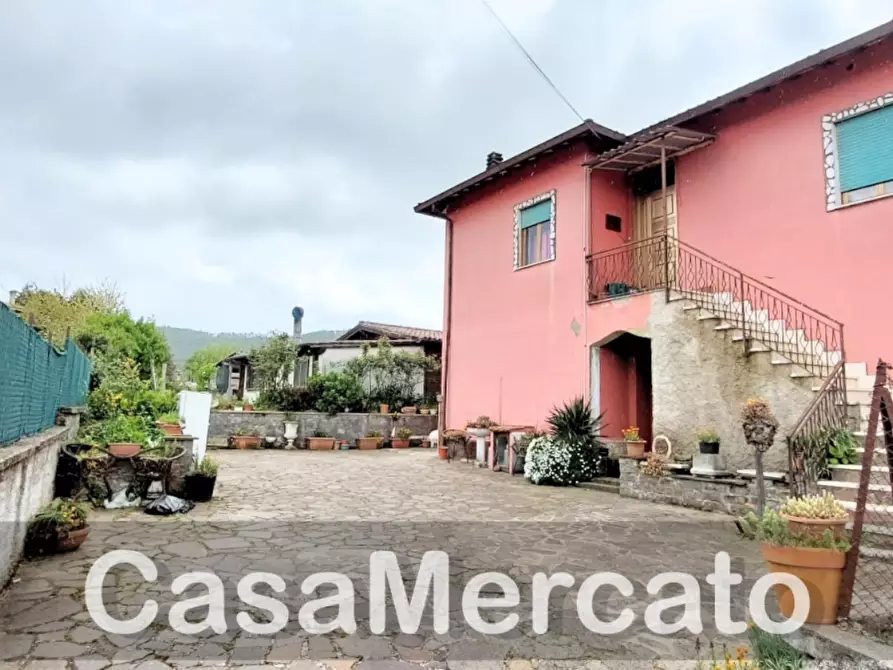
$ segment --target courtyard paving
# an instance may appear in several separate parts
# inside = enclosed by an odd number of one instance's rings
[[[429,449],[373,452],[216,451],[221,466],[215,499],[180,517],[151,517],[138,510],[93,512],[89,540],[76,552],[22,563],[8,589],[0,597],[0,661],[4,666],[34,670],[159,670],[204,665],[288,667],[292,670],[362,670],[370,667],[510,669],[544,668],[620,661],[690,668],[698,653],[695,642],[736,645],[741,640],[723,638],[712,631],[713,593],[705,581],[718,551],[730,552],[733,569],[745,575],[745,588],[762,571],[758,548],[738,538],[729,517],[636,501],[592,490],[532,486],[519,477],[485,471],[461,462],[443,463]],[[368,601],[363,595],[371,550],[393,550],[406,576],[417,567],[426,550],[443,549],[450,557],[450,631],[435,633],[427,611],[418,632],[404,633],[390,612],[384,635],[369,634]],[[576,617],[575,598],[557,588],[549,602],[550,632],[539,636],[532,632],[528,587],[533,573],[567,571],[578,581],[601,570],[622,573],[635,587],[635,598],[625,599],[609,588],[597,592],[595,614],[613,620],[627,605],[637,614],[635,623],[622,635],[598,636],[584,628]],[[111,616],[133,618],[149,597],[159,601],[160,614],[144,632],[126,636],[105,633],[93,620],[84,603],[84,580],[94,560],[114,549],[138,550],[158,565],[158,580],[149,583],[130,567],[117,568],[105,581],[104,598]],[[460,622],[462,585],[475,574],[491,570],[508,573],[522,588],[518,628],[507,635],[483,636]],[[700,637],[685,631],[667,637],[646,629],[641,616],[647,603],[675,593],[647,596],[645,586],[651,577],[667,570],[692,573],[700,582],[705,631]],[[301,594],[299,587],[304,576],[324,569],[344,573],[357,584],[357,633],[310,634],[297,622],[300,604],[327,593]],[[172,578],[192,570],[213,571],[226,583],[226,631],[184,635],[172,629],[166,618],[172,604],[208,592],[197,586],[176,597],[169,592]],[[235,594],[235,583],[255,570],[280,574],[288,585],[283,596],[268,592],[289,605],[290,621],[284,630],[268,636],[248,634],[235,621],[241,608],[263,622],[265,611],[244,606]],[[733,592],[735,617],[743,620],[747,591],[738,586]],[[207,607],[191,611],[186,620],[204,620]],[[331,607],[316,614],[323,622],[336,612]],[[679,607],[662,617],[671,622],[682,614]],[[505,613],[483,617],[498,622]]]

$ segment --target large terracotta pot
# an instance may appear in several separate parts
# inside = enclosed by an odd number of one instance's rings
[[[141,450],[141,445],[137,443],[110,443],[108,446],[108,451],[114,456],[121,458],[128,458],[137,455]]]
[[[410,444],[410,440],[398,439],[391,439],[391,447],[397,449],[408,448]]]
[[[363,438],[357,438],[357,445],[360,450],[373,450],[378,449],[382,441],[382,438],[374,437],[367,437]]]
[[[262,440],[262,438],[258,436],[238,436],[234,435],[231,439],[234,446],[238,449],[256,449],[260,447]]]
[[[443,446],[438,448],[438,455],[439,459],[444,460],[449,460],[449,450],[447,446]]]
[[[326,437],[309,437],[304,439],[306,439],[307,447],[311,450],[334,450],[336,441],[334,438]]]
[[[762,551],[770,572],[791,574],[799,578],[805,585],[809,594],[810,602],[806,623],[815,624],[836,624],[838,604],[846,558],[846,553],[829,549],[791,547],[762,543]],[[792,590],[785,586],[776,584],[776,594],[782,615],[788,619],[793,613],[794,601]]]
[[[848,517],[844,517],[839,519],[813,519],[790,516],[786,516],[789,528],[794,533],[816,537],[822,537],[826,529],[831,530],[832,534],[835,539],[840,539],[843,535],[848,521]]]
[[[183,435],[182,426],[178,423],[171,423],[157,422],[157,427],[162,430],[165,434],[170,435]]]
[[[626,443],[628,457],[640,459],[645,458],[645,450],[646,442],[642,440],[633,441],[627,440]]]
[[[69,531],[60,536],[57,543],[56,550],[61,553],[76,550],[86,540],[90,530],[89,525],[77,530]]]
[[[389,405],[387,404],[380,404],[379,411],[380,414],[388,414],[389,412]]]

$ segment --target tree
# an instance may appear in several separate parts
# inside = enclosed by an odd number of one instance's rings
[[[87,287],[71,292],[64,288],[60,290],[39,289],[35,284],[27,284],[17,295],[14,307],[26,320],[33,321],[51,341],[58,345],[63,345],[67,334],[76,338],[85,331],[89,318],[95,314],[112,315],[125,313],[122,295],[115,285],[106,281],[98,286]]]
[[[249,354],[249,360],[259,388],[263,392],[279,391],[286,384],[295,367],[297,359],[297,345],[286,333],[272,332],[265,344],[252,350]]]
[[[164,336],[152,321],[142,319],[134,321],[127,312],[115,314],[106,314],[96,313],[89,316],[81,333],[77,338],[78,343],[93,357],[99,356],[108,359],[132,359],[137,365],[142,379],[149,380],[157,387],[161,379],[162,367],[170,361],[171,357],[170,349]]]
[[[223,360],[234,352],[231,348],[225,345],[212,344],[193,353],[187,360],[185,364],[186,375],[189,380],[196,383],[198,389],[203,391],[208,389],[211,381],[216,375],[217,365]]]

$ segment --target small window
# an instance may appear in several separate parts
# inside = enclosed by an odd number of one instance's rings
[[[839,120],[835,123],[836,139],[836,159],[840,193],[837,206],[856,203],[893,194],[893,103],[867,112]]]
[[[518,266],[522,267],[554,259],[554,231],[553,202],[551,198],[520,210],[519,215],[519,261]]]
[[[610,231],[621,233],[622,231],[622,221],[621,217],[607,213],[606,218],[605,228]]]

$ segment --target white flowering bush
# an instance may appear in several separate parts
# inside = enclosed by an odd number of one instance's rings
[[[597,475],[598,458],[593,454],[592,446],[582,442],[568,442],[551,435],[533,439],[528,447],[524,464],[524,475],[532,484],[567,486],[591,480]]]

